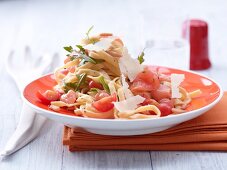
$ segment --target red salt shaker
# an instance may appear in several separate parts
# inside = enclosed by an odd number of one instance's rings
[[[183,30],[182,35],[183,33],[183,38],[189,40],[190,44],[190,69],[193,70],[201,70],[210,68],[211,64],[210,59],[209,61],[208,38],[208,24],[204,21],[196,19],[191,19],[193,20],[188,20],[184,22],[183,26]]]

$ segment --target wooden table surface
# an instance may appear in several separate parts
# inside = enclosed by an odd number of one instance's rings
[[[161,0],[117,0],[113,1],[95,0],[67,0],[63,1],[57,0],[44,1],[20,0],[0,0],[0,79],[1,99],[0,106],[1,110],[0,115],[0,149],[2,149],[15,129],[19,118],[22,101],[14,83],[5,70],[4,60],[10,51],[14,49],[19,57],[22,57],[22,53],[24,46],[29,45],[32,49],[33,55],[38,56],[46,52],[51,54],[58,53],[64,58],[62,47],[65,45],[75,44],[91,25],[95,25],[95,31],[114,31],[122,35],[133,36],[134,39],[141,38],[139,31],[143,32],[143,22],[141,22],[141,14],[161,17],[167,14],[173,17],[196,17],[204,19],[209,22],[210,34],[210,56],[213,66],[210,70],[201,72],[211,77],[219,82],[225,91],[227,88],[227,36],[226,32],[227,28],[227,1],[223,0],[199,0],[201,1],[191,0],[184,1],[178,0],[167,1]],[[126,151],[94,151],[70,153],[62,144],[62,133],[63,125],[48,120],[39,137],[31,143],[4,161],[0,162],[0,170],[62,170],[85,169],[158,169],[182,170],[186,169],[191,170],[203,169],[208,170],[214,169],[223,170],[227,169],[227,154],[224,152],[190,152]],[[149,21],[145,20],[144,21],[149,27]]]

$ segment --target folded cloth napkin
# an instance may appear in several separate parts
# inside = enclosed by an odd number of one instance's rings
[[[20,149],[26,145],[38,136],[40,131],[45,123],[47,119],[47,118],[44,117],[35,113],[30,107],[25,104],[23,104],[20,119],[18,123],[18,125],[16,129],[4,148],[0,153],[0,160],[1,160],[12,154]]]
[[[100,150],[206,150],[227,151],[227,92],[225,92],[224,96],[218,104],[213,108],[211,110],[196,118],[164,131],[151,134],[132,136],[110,136],[93,134],[85,131],[81,129],[72,129],[65,126],[64,131],[63,140],[63,144],[68,146],[70,151]]]

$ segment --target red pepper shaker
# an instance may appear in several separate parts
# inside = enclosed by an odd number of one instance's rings
[[[209,59],[208,40],[208,24],[204,21],[196,19],[191,19],[193,20],[188,20],[184,22],[183,27],[183,38],[188,39],[190,43],[190,69],[193,70],[201,70],[210,68],[211,64],[210,60]]]

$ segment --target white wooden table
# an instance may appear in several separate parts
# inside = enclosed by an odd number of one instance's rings
[[[42,1],[21,0],[13,1],[1,0],[0,4],[0,79],[1,99],[0,106],[1,110],[0,115],[0,149],[2,149],[13,132],[16,127],[18,120],[22,103],[18,92],[12,80],[5,71],[4,60],[11,50],[14,49],[18,52],[18,57],[22,57],[20,52],[26,44],[31,46],[34,55],[38,56],[46,52],[52,54],[56,52],[63,54],[62,47],[65,45],[74,44],[79,38],[91,25],[95,25],[96,31],[106,31],[117,29],[122,34],[128,31],[132,36],[135,24],[140,24],[136,17],[139,11],[150,11],[152,15],[161,15],[168,12],[173,16],[189,16],[203,18],[209,22],[210,30],[210,56],[213,66],[211,70],[201,72],[218,81],[225,91],[227,88],[227,36],[226,32],[227,26],[227,1],[223,0],[207,0],[195,1],[189,0],[185,1],[177,0],[168,1],[160,0],[124,0],[106,1],[78,0],[62,1],[58,0]],[[184,152],[122,151],[94,151],[70,153],[62,144],[62,133],[63,125],[50,121],[45,125],[44,130],[38,138],[28,145],[4,161],[0,163],[0,170],[37,170],[35,169],[50,170],[93,169],[175,169],[181,170],[186,169],[191,170],[204,169],[208,170],[212,169],[227,170],[227,154],[223,152]],[[127,17],[130,19],[125,24],[121,19]]]

